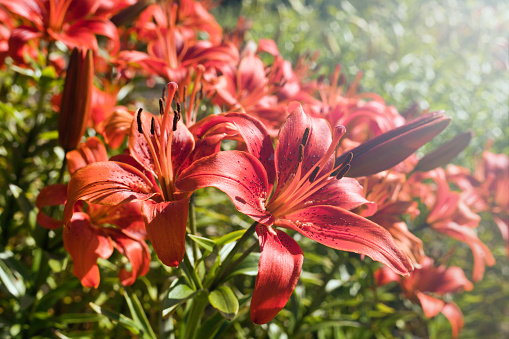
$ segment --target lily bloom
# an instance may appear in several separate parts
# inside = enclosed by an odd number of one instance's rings
[[[376,214],[369,216],[361,208],[360,215],[365,216],[388,230],[394,238],[397,245],[411,258],[416,268],[424,256],[423,244],[421,240],[408,230],[407,224],[402,220],[401,216],[407,214],[413,217],[419,214],[416,202],[411,200],[402,193],[406,180],[406,175],[402,173],[398,173],[394,171],[385,171],[365,178],[363,182],[365,195],[368,200],[375,202],[377,206]]]
[[[107,161],[90,164],[74,174],[69,182],[68,199],[64,211],[64,221],[66,225],[71,221],[75,203],[80,200],[96,204],[114,206],[135,201],[141,201],[141,210],[148,235],[160,260],[168,266],[177,266],[182,260],[185,249],[185,236],[190,192],[182,192],[176,189],[175,183],[184,163],[194,149],[194,139],[192,135],[179,119],[180,115],[179,110],[175,111],[170,106],[177,88],[176,83],[169,83],[165,105],[160,99],[160,116],[154,116],[140,109],[131,126],[128,143],[131,156],[123,155],[124,162],[114,161]]]
[[[202,129],[224,123],[237,128],[244,141],[248,151],[222,151],[198,160],[181,173],[177,182],[178,189],[191,191],[210,186],[220,189],[230,197],[238,210],[254,219],[258,223],[256,230],[259,239],[261,254],[258,273],[251,303],[251,320],[258,325],[271,321],[285,305],[297,284],[303,261],[303,253],[297,243],[286,233],[274,226],[294,230],[331,248],[364,254],[385,264],[399,274],[408,274],[413,268],[412,263],[384,228],[350,211],[366,203],[369,208],[376,208],[362,196],[362,188],[356,180],[342,177],[349,168],[350,158],[338,166],[334,166],[334,157],[337,146],[345,131],[344,126],[336,126],[332,136],[329,125],[324,119],[314,118],[306,114],[298,103],[291,103],[288,109],[291,114],[281,128],[276,149],[272,145],[271,139],[264,125],[253,117],[240,113],[232,113],[212,119]]]
[[[146,236],[143,219],[140,210],[140,203],[134,203],[117,206],[104,206],[89,204],[86,208],[81,204],[76,204],[69,224],[71,228],[63,230],[63,240],[66,251],[71,255],[74,264],[73,274],[80,279],[83,286],[97,288],[100,282],[100,276],[97,261],[99,257],[107,259],[112,255],[114,248],[127,257],[131,265],[131,269],[122,268],[119,272],[119,277],[123,285],[130,285],[134,283],[137,277],[145,275],[149,271],[150,259],[149,249],[145,242]],[[49,229],[56,229],[63,225],[62,220],[54,219],[44,213],[42,209],[47,206],[64,205],[67,200],[67,184],[57,184],[43,188],[37,198],[36,204],[39,209],[37,220],[40,225]],[[70,151],[67,155],[69,170],[71,175],[88,164],[100,161],[107,161],[106,149],[99,139],[92,137],[82,144],[78,150]]]
[[[437,297],[450,293],[457,293],[464,290],[468,291],[472,289],[474,285],[466,278],[462,269],[456,266],[446,267],[441,265],[436,268],[433,264],[433,259],[426,257],[422,260],[422,268],[417,268],[407,277],[401,277],[385,267],[375,271],[375,278],[379,287],[394,281],[399,283],[403,293],[408,299],[415,303],[419,303],[422,307],[426,317],[431,318],[441,313],[448,319],[451,325],[453,339],[457,337],[464,324],[463,315],[457,305],[452,302],[447,302]]]
[[[465,243],[471,248],[474,260],[473,281],[480,281],[484,275],[485,265],[492,266],[495,264],[495,260],[490,250],[478,237],[473,229],[477,227],[481,218],[467,205],[466,201],[467,195],[462,194],[450,190],[444,171],[441,167],[425,173],[419,172],[415,173],[409,180],[409,184],[413,186],[415,190],[419,190],[419,194],[423,202],[428,208],[430,212],[426,219],[426,221],[433,230],[440,232]],[[426,179],[431,179],[434,181],[433,185],[422,183]]]
[[[499,228],[506,245],[507,254],[509,255],[509,193],[507,189],[509,186],[509,157],[504,154],[497,154],[487,151],[483,151],[482,160],[479,164],[474,177],[481,182],[477,190],[486,203],[487,210],[492,212],[494,220]]]
[[[41,38],[50,41],[60,41],[70,48],[77,47],[82,47],[98,51],[98,46],[95,34],[103,35],[111,39],[114,45],[114,50],[118,50],[119,45],[117,28],[106,17],[105,13],[96,13],[101,7],[102,0],[26,0],[22,1],[0,0],[0,4],[5,6],[9,11],[29,22],[30,26],[22,25],[13,29],[9,43],[10,53],[13,57],[22,59],[23,47],[32,40]],[[118,11],[122,7],[112,6],[109,10]]]

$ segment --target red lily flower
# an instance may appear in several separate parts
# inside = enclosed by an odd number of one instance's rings
[[[376,214],[369,216],[365,211],[361,210],[361,215],[366,217],[385,228],[390,232],[398,246],[410,257],[416,268],[424,256],[423,244],[421,240],[409,231],[406,224],[401,218],[402,215],[408,214],[414,217],[419,213],[416,202],[401,194],[406,182],[406,174],[390,171],[385,171],[365,178],[364,183],[364,191],[367,192],[366,197],[367,199],[376,203],[377,207]]]
[[[481,161],[475,173],[475,177],[482,183],[477,190],[478,194],[483,197],[483,199],[486,203],[486,209],[493,213],[493,218],[499,228],[503,238],[506,243],[507,254],[509,255],[509,193],[507,189],[509,186],[509,157],[504,154],[496,154],[488,151],[484,151]]]
[[[285,120],[287,116],[286,111],[287,103],[299,92],[299,86],[292,70],[291,64],[280,56],[275,46],[271,48],[271,44],[262,39],[259,51],[267,50],[275,54],[272,66],[266,67],[258,55],[251,51],[247,51],[241,60],[236,70],[230,70],[212,81],[211,88],[214,92],[214,102],[220,106],[226,106],[229,111],[239,111],[250,114],[265,124],[271,134],[276,136],[280,126]]]
[[[413,186],[415,190],[420,190],[421,201],[428,206],[430,212],[426,220],[430,227],[435,230],[465,243],[470,246],[474,259],[473,281],[480,281],[484,275],[485,265],[492,266],[495,264],[495,260],[490,250],[478,237],[473,228],[477,227],[480,220],[480,216],[472,211],[466,203],[465,195],[450,190],[443,168],[437,168],[433,170],[425,173],[419,172],[413,175],[409,180],[409,184]],[[421,183],[426,179],[432,179],[437,187],[431,188],[429,185]]]
[[[268,131],[261,122],[245,114],[233,113],[211,119],[208,125],[202,126],[204,131],[209,127],[222,123],[235,126],[244,139],[248,152],[236,151],[219,152],[197,161],[181,173],[176,185],[179,189],[191,191],[203,187],[212,186],[224,191],[232,200],[239,211],[248,215],[259,223],[256,229],[259,238],[261,253],[258,275],[251,303],[251,320],[258,324],[267,323],[283,308],[293,291],[299,278],[303,259],[302,251],[296,242],[284,232],[273,228],[277,226],[297,231],[307,237],[332,248],[365,254],[387,265],[399,274],[406,274],[413,269],[411,262],[384,228],[348,210],[370,203],[362,195],[362,188],[356,180],[348,178],[341,179],[349,167],[348,162],[334,168],[334,153],[341,137],[345,132],[344,126],[337,126],[332,137],[328,123],[324,120],[308,116],[297,102],[288,107],[292,112],[281,129],[275,152]],[[277,176],[277,186],[271,195]]]
[[[96,12],[101,5],[101,0],[30,0],[22,1],[0,0],[0,4],[4,5],[8,10],[29,22],[32,26],[19,26],[14,29],[9,42],[11,55],[22,59],[22,47],[32,40],[41,38],[51,41],[60,41],[69,47],[82,47],[98,51],[98,46],[95,34],[104,35],[111,39],[114,45],[114,51],[119,49],[118,34],[116,28],[104,15],[98,16]],[[115,7],[114,11],[122,8]]]
[[[144,29],[140,31],[140,36],[149,38],[147,53],[136,51],[123,51],[119,53],[118,59],[119,63],[136,64],[151,74],[160,76],[169,81],[177,82],[181,87],[187,84],[190,70],[201,63],[207,70],[216,68],[220,69],[230,64],[236,64],[238,60],[238,50],[230,43],[214,44],[210,41],[204,40],[198,40],[191,35],[187,34],[188,30],[183,29],[178,21],[180,17],[179,6],[175,3],[167,2],[166,5],[158,5],[150,6],[141,16],[140,21],[144,23]],[[155,20],[155,24],[150,21]]]
[[[69,229],[65,229],[63,233],[64,247],[71,256],[74,264],[73,274],[80,279],[83,286],[97,288],[100,282],[99,268],[96,262],[99,257],[106,259],[112,255],[114,247],[131,262],[131,270],[121,269],[119,273],[119,277],[123,285],[130,285],[134,283],[137,277],[145,275],[149,271],[150,255],[148,247],[144,241],[146,237],[143,220],[140,210],[140,203],[135,203],[112,207],[89,204],[86,209],[81,205],[75,205]],[[42,227],[53,229],[63,226],[62,220],[53,219],[45,214],[42,210],[46,206],[64,205],[67,201],[67,185],[59,184],[43,188],[37,198],[36,204],[40,211],[37,216],[37,220]],[[68,162],[71,175],[88,164],[107,160],[106,150],[98,138],[92,137],[82,144],[78,150],[70,151],[67,155]]]
[[[114,206],[134,201],[141,201],[141,209],[147,232],[155,251],[162,262],[169,266],[177,266],[183,258],[185,247],[185,236],[190,192],[182,192],[177,190],[174,183],[184,164],[194,148],[194,140],[192,135],[179,119],[181,112],[172,110],[170,106],[177,88],[176,84],[170,82],[165,106],[160,99],[160,116],[154,116],[139,109],[136,120],[132,123],[128,144],[131,156],[121,156],[124,162],[114,161],[99,162],[88,165],[73,175],[69,183],[68,198],[64,211],[64,221],[67,225],[72,217],[74,204],[79,200],[97,204]],[[160,186],[155,182],[154,175],[158,180]]]
[[[457,293],[464,290],[468,291],[472,289],[473,285],[465,276],[463,270],[459,267],[454,266],[450,267],[441,266],[435,267],[431,258],[425,256],[421,268],[417,268],[407,277],[400,277],[390,270],[386,268],[381,268],[375,272],[375,278],[379,287],[395,280],[399,283],[404,295],[409,299],[415,303],[420,303],[427,318],[432,318],[441,312],[449,321],[451,325],[453,338],[457,337],[464,324],[462,312],[454,302],[446,302],[433,295],[442,296],[449,293]]]

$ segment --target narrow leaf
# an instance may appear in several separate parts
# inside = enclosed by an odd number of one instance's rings
[[[188,233],[188,237],[198,244],[198,245],[204,249],[209,252],[212,252],[216,244],[214,241],[207,238],[197,236],[189,234]]]
[[[124,296],[128,305],[130,311],[134,321],[138,325],[144,330],[144,338],[156,339],[156,336],[153,330],[142,306],[138,298],[135,293],[132,293],[131,289],[127,288],[124,291]]]

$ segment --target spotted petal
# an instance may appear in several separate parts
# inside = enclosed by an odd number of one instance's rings
[[[100,281],[99,269],[96,262],[99,257],[106,259],[110,257],[113,251],[113,247],[109,239],[99,232],[97,232],[91,227],[89,216],[83,212],[78,212],[73,215],[70,229],[64,229],[63,236],[64,246],[66,250],[72,257],[74,265],[73,274],[80,279],[83,286],[97,288]]]
[[[136,201],[141,201],[149,199],[157,194],[151,182],[142,172],[130,165],[113,161],[107,161],[90,164],[77,172],[72,177],[68,186],[68,199],[64,211],[64,224],[67,224],[71,219],[74,205],[78,200],[82,200],[93,203],[104,205],[114,205]]]
[[[292,229],[297,231],[309,238],[317,241],[329,247],[345,251],[353,252],[366,255],[377,261],[381,262],[389,267],[399,274],[406,275],[414,269],[411,261],[407,256],[395,243],[389,232],[382,227],[358,215],[346,210],[337,207],[327,206],[313,206],[285,216],[284,219],[280,219],[276,220],[276,225]]]
[[[145,222],[148,235],[159,258],[165,265],[172,266],[178,266],[183,259],[185,248],[185,238],[188,212],[189,198],[169,202],[155,203],[147,201],[142,203],[142,212]]]
[[[293,292],[298,281],[300,274],[304,257],[301,248],[291,237],[281,230],[274,230],[263,225],[258,225],[256,230],[259,238],[261,253],[258,275],[256,281],[251,304],[251,320],[256,324],[265,324],[274,318],[285,305]]]

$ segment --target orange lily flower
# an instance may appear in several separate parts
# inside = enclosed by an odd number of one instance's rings
[[[122,268],[119,272],[119,277],[123,285],[130,285],[134,283],[137,277],[145,275],[149,271],[150,259],[149,249],[145,242],[146,233],[142,216],[140,212],[140,203],[133,203],[113,207],[88,204],[87,209],[81,204],[74,205],[73,216],[70,222],[70,228],[63,231],[63,240],[65,249],[71,255],[74,264],[73,274],[80,279],[83,286],[97,288],[100,282],[100,276],[97,261],[99,257],[106,259],[112,255],[114,247],[131,262],[131,269]],[[37,220],[40,225],[46,228],[53,229],[62,226],[63,222],[44,214],[42,209],[47,206],[64,205],[67,201],[67,184],[57,184],[43,188],[37,198],[36,204],[39,209]],[[77,150],[72,151],[67,154],[70,175],[89,164],[108,160],[105,147],[99,139],[91,137]]]
[[[431,318],[441,312],[450,322],[452,331],[452,337],[457,338],[461,329],[464,325],[463,314],[456,304],[452,302],[447,302],[437,297],[450,293],[457,293],[464,290],[468,291],[472,289],[473,285],[465,276],[463,270],[459,267],[454,266],[450,267],[441,266],[435,267],[431,258],[425,257],[422,261],[422,266],[416,269],[407,277],[401,277],[385,267],[380,269],[375,272],[375,278],[379,287],[393,281],[399,283],[404,295],[409,299],[415,303],[419,303],[422,307],[426,317]]]
[[[90,164],[74,174],[69,182],[68,199],[64,211],[64,221],[67,226],[73,217],[74,205],[79,200],[97,204],[113,206],[139,200],[146,229],[155,251],[162,262],[169,266],[177,266],[182,260],[185,249],[185,239],[189,199],[191,192],[181,192],[175,186],[175,181],[195,146],[193,136],[180,120],[180,111],[171,109],[171,103],[177,88],[176,83],[169,83],[166,104],[160,99],[160,116],[154,116],[139,109],[136,119],[132,123],[128,143],[131,156],[123,155],[121,161],[107,161]],[[154,177],[158,179],[157,184]]]

